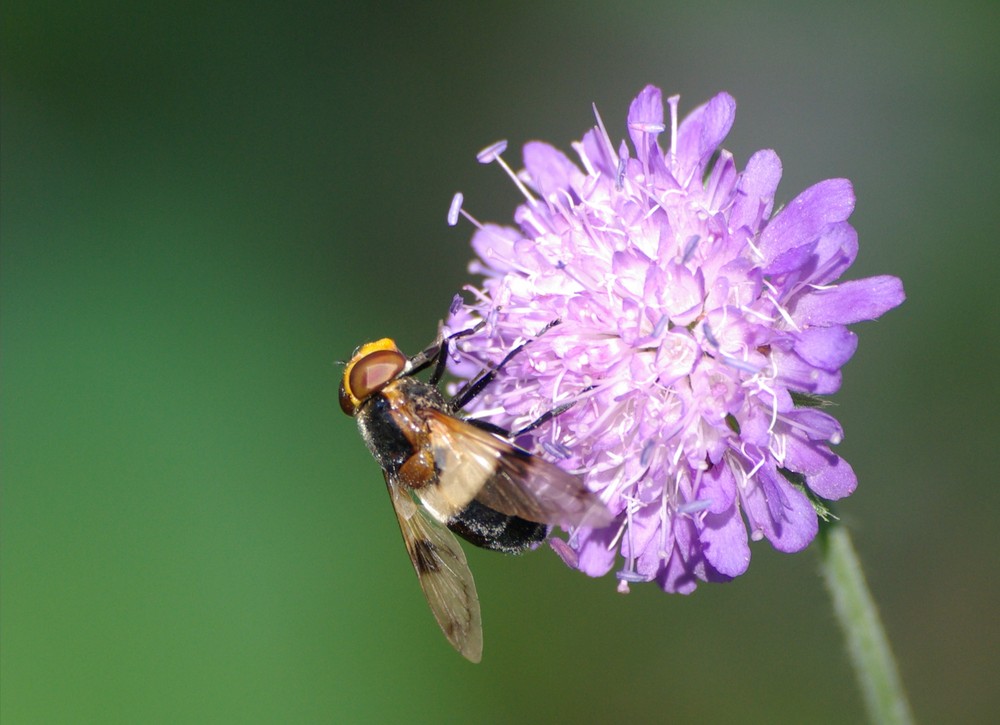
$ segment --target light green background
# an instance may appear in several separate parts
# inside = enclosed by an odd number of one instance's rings
[[[841,450],[857,469],[862,486],[839,510],[853,528],[919,718],[926,722],[988,722],[999,711],[997,605],[997,424],[998,36],[1000,15],[992,3],[769,3],[503,3],[349,8],[339,3],[54,3],[21,1],[3,5],[2,71],[2,454],[0,712],[4,723],[351,722],[858,722],[863,714],[811,552],[785,557],[758,543],[749,573],[732,585],[703,587],[686,599],[639,586],[623,598],[611,577],[593,581],[563,567],[548,549],[517,559],[469,551],[482,599],[486,646],[483,664],[471,666],[448,648],[421,599],[377,469],[337,405],[338,361],[363,340],[390,334],[411,351],[428,341],[467,273],[469,225],[449,230],[444,217],[453,191],[465,190],[468,210],[485,220],[508,220],[519,195],[496,169],[477,166],[474,152],[500,137],[517,146],[537,136],[566,149],[592,122],[592,100],[619,139],[629,99],[649,81],[681,95],[685,110],[725,88],[738,100],[737,123],[726,144],[741,165],[756,148],[774,147],[784,160],[783,201],[822,178],[847,175],[856,183],[861,254],[851,276],[893,273],[903,278],[910,300],[879,322],[858,326],[862,341],[835,411],[847,430]]]

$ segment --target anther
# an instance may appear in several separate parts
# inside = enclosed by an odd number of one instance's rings
[[[689,261],[698,245],[700,240],[700,236],[696,234],[691,236],[687,241],[682,257],[682,264]]]
[[[452,199],[447,216],[447,222],[449,226],[454,226],[457,224],[459,215],[462,211],[462,206],[464,199],[462,192],[456,192]]]

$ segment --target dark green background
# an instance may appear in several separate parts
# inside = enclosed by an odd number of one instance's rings
[[[850,275],[898,274],[910,297],[903,307],[865,326],[837,408],[861,488],[839,511],[851,523],[920,720],[987,722],[998,712],[996,369],[998,358],[998,12],[992,3],[769,3],[516,3],[407,6],[215,3],[4,2],[2,39],[2,718],[5,723],[104,722],[598,722],[857,722],[863,713],[811,552],[785,557],[758,543],[749,573],[731,585],[704,587],[688,599],[641,586],[622,598],[612,577],[593,581],[567,569],[547,549],[518,560],[469,551],[483,603],[486,643],[484,663],[471,666],[448,648],[418,592],[378,471],[335,401],[341,360],[363,340],[390,334],[411,351],[428,341],[467,273],[469,225],[448,229],[444,214],[455,189],[480,219],[507,221],[519,196],[497,169],[477,166],[474,152],[498,138],[510,138],[514,165],[524,140],[543,138],[567,150],[591,123],[596,101],[614,138],[622,138],[628,101],[648,82],[681,94],[685,112],[725,88],[739,101],[736,125],[726,143],[741,165],[757,148],[774,147],[785,162],[780,201],[821,179],[844,175],[855,181],[861,254]]]

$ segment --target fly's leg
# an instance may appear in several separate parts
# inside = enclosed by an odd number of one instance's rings
[[[508,362],[524,349],[531,339],[511,349],[497,365],[484,371],[464,385],[451,400],[451,409],[456,412],[463,408],[483,391],[497,376]],[[536,339],[560,322],[557,318],[546,325],[533,339]],[[482,323],[476,327],[481,327]],[[459,334],[464,336],[464,332]],[[453,335],[450,339],[455,339]]]
[[[471,335],[479,331],[485,324],[485,319],[471,328],[454,333],[446,337],[440,335],[434,343],[418,354],[410,358],[407,374],[416,374],[434,364],[434,369],[429,380],[430,384],[436,386],[443,376],[447,363],[449,344],[453,340]]]

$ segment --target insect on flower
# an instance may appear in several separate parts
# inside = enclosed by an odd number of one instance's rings
[[[461,416],[461,409],[482,392],[524,345],[515,346],[499,364],[471,380],[448,401],[436,387],[446,368],[450,341],[474,332],[476,328],[440,339],[416,356],[408,359],[388,337],[359,347],[346,367],[340,389],[341,409],[356,420],[366,445],[381,467],[406,547],[429,606],[450,643],[470,661],[480,662],[482,651],[481,619],[477,591],[463,552],[451,531],[479,547],[513,554],[520,553],[544,541],[552,524],[567,527],[606,526],[613,517],[598,497],[586,488],[580,478],[514,445],[513,440],[566,410],[556,407],[512,434],[488,423]],[[417,380],[413,375],[434,365],[428,383]]]

